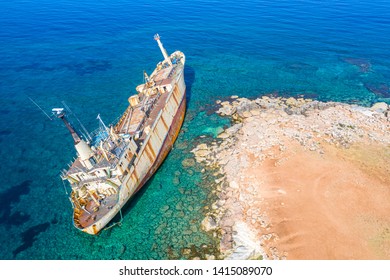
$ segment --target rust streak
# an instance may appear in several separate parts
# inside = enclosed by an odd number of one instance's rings
[[[172,95],[173,98],[176,104],[177,105],[178,105],[178,101],[175,95],[177,87],[178,86],[176,86]]]
[[[149,143],[150,145],[149,141],[145,149],[145,152],[147,156],[151,163],[152,162],[153,162],[154,157],[152,156],[149,150],[150,150],[150,146]]]
[[[131,176],[134,177],[134,181],[137,182],[139,179],[137,175],[136,169],[134,167],[134,170]]]
[[[166,130],[168,130],[168,127],[163,117],[163,113],[161,116],[161,120]]]
[[[151,145],[150,141],[149,141],[146,148],[149,148],[151,153],[153,156],[153,158],[156,158],[156,155],[154,151],[152,146]]]

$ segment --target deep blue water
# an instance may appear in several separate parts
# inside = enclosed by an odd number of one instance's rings
[[[210,113],[215,100],[234,95],[254,97],[270,93],[281,96],[305,96],[325,101],[334,100],[368,106],[377,101],[390,102],[390,2],[385,0],[365,1],[232,0],[106,1],[37,0],[33,1],[3,0],[0,4],[0,138],[0,259],[175,259],[189,257],[182,254],[182,248],[191,248],[193,256],[203,257],[217,248],[218,242],[200,230],[199,226],[206,207],[213,198],[209,175],[200,173],[200,165],[186,170],[181,165],[182,160],[191,156],[190,150],[201,140],[200,136],[205,135],[210,138],[223,126],[228,125],[228,121]],[[71,138],[59,121],[50,121],[27,97],[31,98],[47,112],[65,101],[89,130],[94,130],[98,125],[96,117],[99,113],[107,123],[113,122],[127,106],[127,98],[142,81],[143,70],[151,72],[162,56],[153,38],[154,33],[160,33],[164,45],[169,53],[180,48],[187,56],[186,72],[188,111],[182,132],[173,150],[152,180],[130,204],[125,212],[122,226],[105,231],[98,236],[91,236],[78,232],[71,224],[71,205],[59,176],[61,169],[65,168],[75,154]]]

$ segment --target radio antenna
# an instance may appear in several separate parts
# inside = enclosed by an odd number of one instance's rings
[[[38,107],[51,121],[53,119],[38,105],[32,98],[28,97],[32,103]]]

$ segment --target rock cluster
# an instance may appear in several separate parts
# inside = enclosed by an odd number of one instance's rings
[[[223,256],[228,259],[266,258],[273,259],[285,258],[283,254],[274,250],[266,254],[262,248],[264,242],[275,237],[269,231],[269,222],[266,213],[262,213],[260,209],[252,209],[251,204],[256,197],[257,188],[253,178],[244,178],[239,169],[248,168],[252,163],[260,165],[265,158],[273,158],[273,150],[282,151],[288,149],[288,143],[293,142],[299,144],[306,150],[315,153],[323,154],[322,144],[327,144],[346,149],[351,145],[363,140],[373,143],[390,145],[390,107],[385,103],[378,103],[369,108],[332,102],[327,103],[300,98],[272,98],[264,96],[253,100],[242,98],[234,97],[232,101],[217,102],[221,107],[216,112],[222,116],[229,116],[232,120],[232,126],[221,133],[214,142],[208,144],[202,143],[192,150],[196,161],[210,168],[216,168],[218,177],[216,181],[217,185],[216,192],[218,199],[211,207],[210,211],[202,222],[202,229],[206,231],[214,231],[220,239],[220,249]]]

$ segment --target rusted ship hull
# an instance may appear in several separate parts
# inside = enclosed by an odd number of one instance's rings
[[[73,223],[76,228],[82,231],[93,235],[99,232],[120,212],[122,208],[145,184],[157,170],[164,160],[171,149],[179,133],[184,119],[186,108],[186,87],[184,77],[185,55],[180,51],[175,51],[169,56],[160,41],[160,37],[157,33],[154,37],[165,59],[157,63],[155,70],[149,75],[144,71],[144,82],[136,87],[136,93],[128,98],[129,104],[126,109],[116,122],[107,127],[98,114],[100,124],[99,129],[91,135],[84,128],[86,135],[80,134],[67,119],[65,108],[53,108],[53,113],[62,120],[73,138],[77,156],[69,166],[69,170],[63,170],[61,177],[69,182],[72,188],[70,195],[73,211]]]
[[[159,119],[156,123],[155,128],[159,127],[159,131],[152,130],[150,134],[149,140],[145,141],[144,148],[138,155],[138,162],[136,162],[126,170],[127,174],[122,185],[119,188],[118,199],[114,207],[103,217],[95,223],[83,228],[77,227],[84,232],[95,235],[107,225],[119,212],[122,208],[145,184],[153,175],[162,163],[170,151],[180,131],[185,116],[186,108],[186,92],[183,73],[178,81],[170,96],[167,98],[165,107],[161,109],[161,115]],[[165,130],[166,132],[163,141],[159,142],[158,134]],[[170,105],[171,111],[168,110]],[[175,113],[171,114],[173,110]]]
[[[141,182],[136,190],[137,193],[144,185],[153,175],[159,167],[163,162],[170,151],[180,132],[180,129],[184,120],[186,109],[186,98],[183,99],[179,107],[178,111],[168,132],[168,136],[165,140],[162,147],[160,152],[157,157],[156,161],[150,169],[145,177]]]

